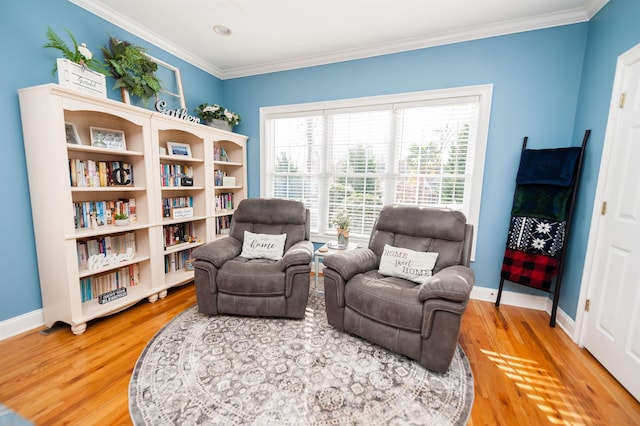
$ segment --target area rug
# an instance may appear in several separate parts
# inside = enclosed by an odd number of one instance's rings
[[[189,308],[166,325],[149,343],[137,361],[129,386],[129,409],[134,425],[347,425],[396,425],[413,424],[436,425],[463,425],[467,423],[473,400],[473,379],[467,358],[459,345],[448,373],[438,374],[425,369],[412,360],[335,329],[327,323],[323,297],[311,294],[304,320],[254,318],[231,316],[208,316],[198,313],[196,306]]]

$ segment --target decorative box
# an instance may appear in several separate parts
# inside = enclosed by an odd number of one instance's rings
[[[62,87],[103,98],[107,98],[106,76],[97,72],[64,58],[57,58],[57,69],[59,84]]]

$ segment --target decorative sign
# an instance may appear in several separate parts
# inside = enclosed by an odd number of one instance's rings
[[[166,109],[167,102],[164,100],[158,100],[155,104],[155,109],[159,112],[166,115],[171,116],[187,121],[191,122],[200,123],[200,117],[190,115],[185,108],[181,108],[172,110]]]
[[[103,304],[125,297],[127,294],[127,290],[124,286],[110,291],[105,293],[98,296],[98,303]]]
[[[226,187],[231,187],[236,186],[236,178],[234,177],[229,176],[225,176],[221,179],[223,179],[222,185]]]
[[[90,256],[87,263],[87,268],[90,270],[94,270],[109,266],[115,265],[115,264],[126,261],[133,260],[135,254],[132,248],[128,248],[125,253],[105,255],[106,254],[102,253]]]
[[[177,219],[188,218],[193,217],[193,207],[182,207],[180,208],[173,208],[172,211],[172,217],[173,219]]]
[[[107,98],[106,79],[104,75],[81,65],[64,58],[57,58],[57,67],[59,86],[103,98]]]

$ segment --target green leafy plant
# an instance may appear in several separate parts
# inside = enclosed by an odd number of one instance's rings
[[[115,220],[124,220],[128,219],[128,215],[123,213],[118,213],[114,215]]]
[[[155,73],[159,66],[147,55],[145,49],[125,41],[121,41],[111,36],[107,47],[102,48],[103,55],[109,72],[116,81],[114,88],[122,88],[128,90],[131,95],[136,96],[146,101],[155,96],[162,89],[160,80],[156,77]]]
[[[65,41],[49,26],[46,34],[48,41],[42,48],[51,48],[59,50],[64,58],[98,72],[105,74],[106,70],[104,63],[94,58],[92,53],[87,47],[85,43],[78,44],[74,36],[69,30],[65,28],[66,33],[69,35],[73,44],[73,48],[69,47]],[[57,63],[53,68],[53,75],[57,70]]]
[[[225,121],[233,125],[237,125],[241,120],[239,115],[217,104],[209,105],[206,103],[200,105],[194,110],[199,117],[205,122],[209,122],[214,119],[217,119]]]

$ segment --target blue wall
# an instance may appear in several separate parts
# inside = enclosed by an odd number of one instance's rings
[[[0,321],[41,308],[39,286],[17,94],[19,88],[57,81],[50,71],[58,53],[40,48],[46,41],[45,32],[48,25],[65,38],[64,27],[69,28],[80,42],[86,42],[96,55],[110,34],[149,48],[149,53],[180,68],[189,110],[203,102],[219,102],[242,115],[243,121],[235,130],[248,136],[249,195],[255,197],[260,195],[259,107],[339,99],[491,83],[494,87],[476,260],[473,265],[479,286],[497,288],[522,137],[529,135],[531,148],[579,145],[585,128],[594,130],[587,153],[574,230],[569,245],[569,256],[560,307],[575,319],[576,309],[599,165],[617,56],[640,41],[640,28],[632,21],[640,15],[640,3],[635,0],[613,0],[589,23],[579,24],[304,69],[222,81],[202,71],[64,0],[24,0],[0,5],[0,39],[5,57],[15,60],[10,68],[4,60],[0,89],[0,110],[3,120],[3,152],[0,163],[9,183],[2,186],[2,198],[7,206],[1,210],[0,221],[12,227],[0,243],[3,274],[0,280]],[[113,91],[108,96],[117,100],[120,93]],[[524,287],[514,286],[509,290],[524,291]]]
[[[13,2],[3,2],[0,6],[0,39],[3,55],[0,82],[0,115],[2,119],[2,154],[0,158],[0,168],[6,178],[0,193],[3,207],[0,211],[0,223],[4,224],[5,232],[0,242],[0,268],[2,272],[0,283],[0,321],[42,308],[39,284],[36,255],[18,98],[18,89],[57,81],[57,76],[52,75],[52,69],[59,52],[55,50],[41,48],[47,42],[46,33],[48,25],[70,45],[71,41],[65,31],[67,27],[79,43],[85,42],[96,57],[103,58],[99,48],[107,44],[109,35],[140,45],[148,49],[148,53],[179,68],[181,72],[187,105],[191,111],[201,102],[224,102],[222,95],[222,82],[209,74],[138,38],[65,0],[24,0]],[[107,97],[120,100],[120,91],[110,91]],[[113,84],[112,80],[107,83],[109,87]],[[58,252],[50,256],[61,256]]]
[[[640,43],[640,0],[611,0],[590,22],[583,70],[577,108],[574,131],[575,139],[584,128],[592,129],[589,145],[586,151],[582,176],[582,185],[578,195],[573,233],[570,239],[564,280],[569,284],[564,287],[560,299],[560,305],[566,313],[575,318],[591,220],[596,187],[600,165],[617,60],[618,56]]]
[[[472,266],[476,274],[476,285],[497,288],[505,244],[523,137],[529,135],[529,147],[536,148],[579,145],[582,136],[574,134],[575,109],[578,98],[588,24],[580,24],[486,39],[360,60],[232,80],[223,82],[227,101],[232,109],[242,114],[244,123],[239,131],[248,135],[249,191],[252,197],[260,196],[259,107],[387,94],[493,83],[493,96],[478,234],[476,259]],[[507,290],[537,292],[521,286],[507,284]],[[561,308],[574,310],[575,299]]]

